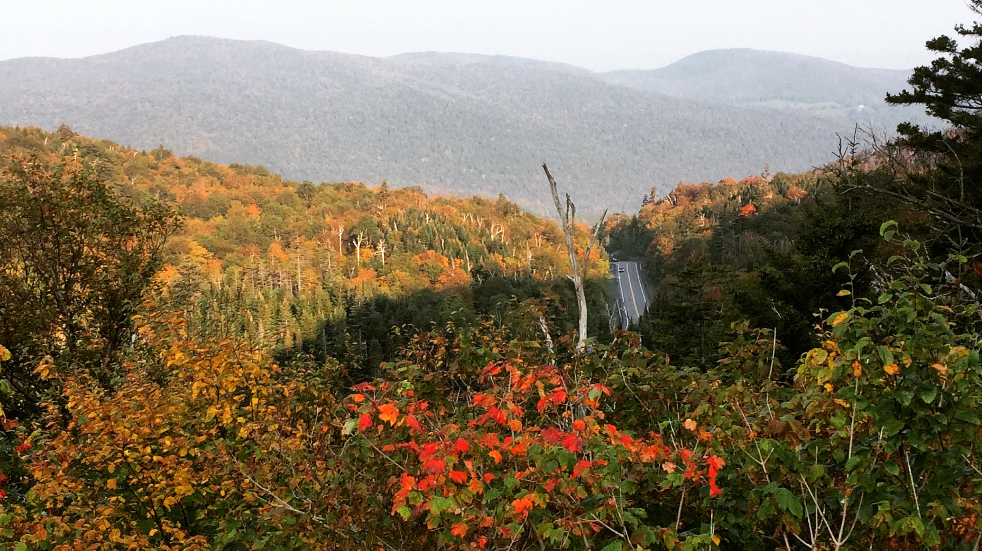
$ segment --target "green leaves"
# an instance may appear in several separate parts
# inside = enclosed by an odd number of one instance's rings
[[[883,239],[887,241],[891,241],[893,237],[896,233],[899,225],[896,221],[892,220],[887,221],[882,223],[880,227],[879,232]]]
[[[803,511],[802,504],[796,495],[789,490],[783,487],[778,489],[774,492],[774,496],[779,506],[785,511],[798,518],[802,517]]]
[[[885,346],[877,346],[877,353],[883,364],[894,364],[894,358],[893,354],[891,350]]]

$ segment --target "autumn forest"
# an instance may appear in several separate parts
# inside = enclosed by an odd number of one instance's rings
[[[609,214],[553,187],[557,211],[538,217],[505,197],[434,195],[416,187],[290,180],[259,165],[215,163],[160,147],[143,151],[71,129],[0,125],[0,550],[596,550],[977,550],[982,542],[982,50],[982,24],[972,23],[927,43],[936,62],[914,70],[908,90],[888,95],[886,103],[926,112],[942,129],[904,122],[891,139],[863,126],[843,135],[823,166],[801,173],[770,172],[652,190],[637,212]],[[637,262],[652,299],[637,324],[622,318],[610,267],[614,260]]]

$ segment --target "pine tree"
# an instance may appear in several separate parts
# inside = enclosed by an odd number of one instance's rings
[[[886,102],[897,105],[922,105],[930,115],[950,124],[950,128],[938,130],[922,128],[911,123],[902,123],[897,130],[901,137],[894,145],[900,148],[888,156],[890,169],[904,166],[900,178],[867,186],[912,204],[938,222],[945,231],[952,232],[963,229],[973,234],[976,242],[982,241],[982,169],[982,22],[976,21],[969,26],[957,25],[955,31],[962,42],[969,41],[963,48],[955,37],[941,36],[926,42],[927,49],[941,55],[928,66],[917,67],[908,81],[912,89],[887,95]],[[982,0],[970,0],[969,7],[982,17]]]

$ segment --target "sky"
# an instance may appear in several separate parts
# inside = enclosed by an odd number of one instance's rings
[[[941,34],[950,34],[954,25],[977,19],[962,0],[357,0],[277,0],[175,0],[147,2],[140,0],[48,0],[42,1],[0,0],[0,60],[29,56],[84,57],[179,35],[201,35],[236,39],[265,40],[307,50],[329,50],[373,56],[384,56],[407,52],[434,51],[508,55],[569,63],[597,71],[658,68],[702,50],[742,47],[789,52],[815,56],[859,66],[903,69],[927,63],[935,57],[924,49],[925,41]]]

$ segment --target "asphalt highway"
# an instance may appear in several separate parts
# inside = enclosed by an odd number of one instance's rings
[[[623,328],[627,329],[629,325],[636,324],[641,316],[647,309],[649,305],[649,298],[645,291],[640,276],[637,262],[611,262],[611,270],[614,277],[615,291],[618,306],[622,321]]]

